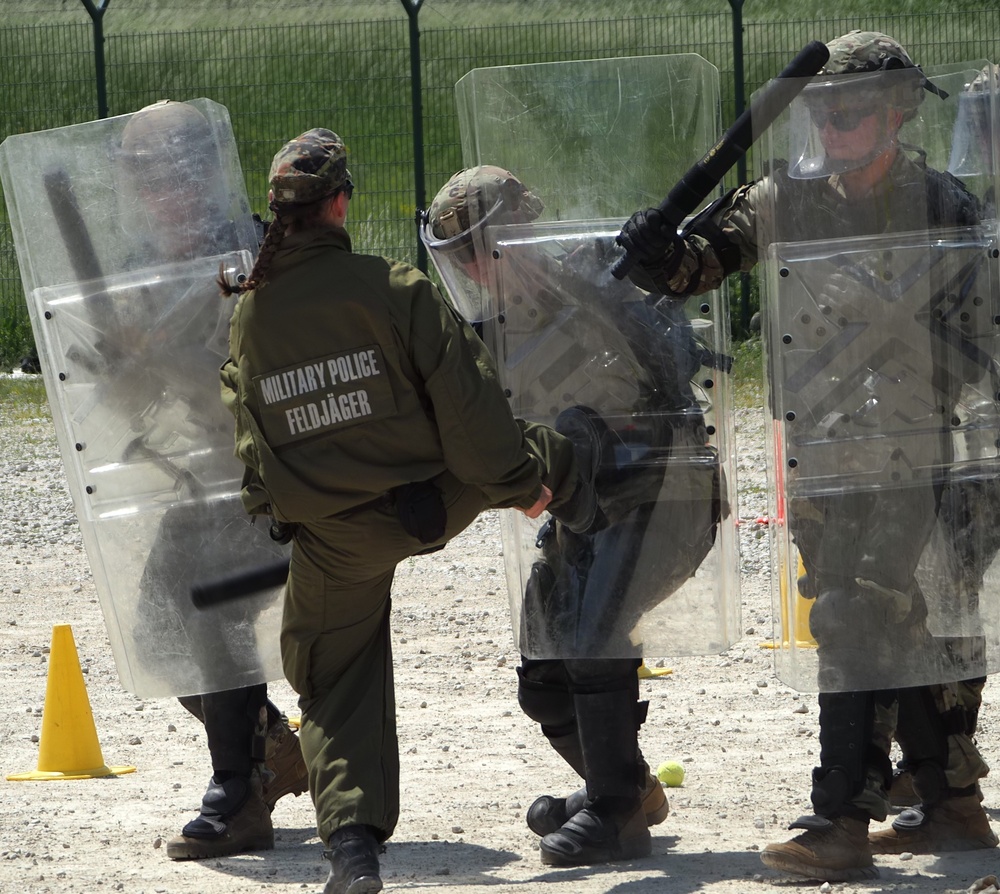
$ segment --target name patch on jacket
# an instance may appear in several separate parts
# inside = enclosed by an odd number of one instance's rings
[[[396,407],[380,347],[375,345],[342,352],[255,377],[254,382],[263,429],[270,445],[276,447],[362,422],[385,418],[395,414]]]

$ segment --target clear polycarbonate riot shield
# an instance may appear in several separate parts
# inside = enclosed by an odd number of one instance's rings
[[[578,220],[626,217],[637,208],[658,204],[666,190],[714,143],[720,132],[719,70],[696,53],[490,67],[471,70],[455,86],[465,165],[494,164],[508,168],[544,200],[546,220]]]
[[[732,498],[733,470],[725,319],[715,295],[685,302],[651,296],[609,274],[618,221],[580,221],[537,225],[513,225],[495,229],[492,292],[499,302],[496,323],[487,330],[515,416],[552,426],[580,447],[596,444],[597,494],[606,527],[579,536],[547,516],[533,521],[518,513],[505,513],[503,521],[506,566],[517,647],[528,657],[614,657],[720,652],[738,638],[739,611]]]
[[[485,255],[477,265],[493,305],[482,328],[517,417],[554,426],[574,440],[581,460],[598,454],[597,496],[607,527],[578,536],[546,516],[534,523],[517,513],[503,513],[502,529],[515,639],[523,655],[539,658],[649,656],[721,652],[739,637],[739,594],[735,539],[736,491],[727,382],[728,322],[720,292],[691,302],[659,301],[609,275],[617,253],[613,238],[634,208],[658,203],[664,193],[719,136],[719,73],[700,56],[676,55],[474,69],[456,87],[465,165],[492,164],[511,170],[546,207],[535,223],[485,228]]]
[[[130,115],[8,138],[0,147],[0,172],[30,315],[65,468],[122,684],[141,696],[196,694],[279,678],[279,589],[197,612],[191,603],[190,584],[274,561],[280,554],[263,525],[251,525],[239,501],[243,469],[233,455],[233,421],[220,399],[218,368],[226,357],[231,300],[220,299],[214,280],[221,271],[232,277],[249,271],[257,242],[227,111],[209,100],[160,104]]]
[[[975,63],[925,81],[917,70],[814,79],[764,140],[774,154],[749,198],[757,217],[757,240],[768,249],[762,276],[769,407],[774,419],[770,453],[772,561],[777,673],[799,690],[876,690],[971,678],[995,670],[1000,658],[1000,619],[990,596],[1000,583],[995,564],[1000,497],[994,481],[1000,472],[996,222],[983,219],[983,206],[958,180],[939,172],[948,164],[957,118],[957,98]]]
[[[959,79],[952,75],[948,86],[952,89],[960,89],[948,171],[958,177],[973,191],[980,196],[991,210],[995,205],[995,176],[1000,167],[996,155],[1000,148],[993,138],[994,122],[999,121],[997,88],[1000,83],[1000,66],[987,62],[976,72],[964,66],[961,75],[961,85],[954,83]]]

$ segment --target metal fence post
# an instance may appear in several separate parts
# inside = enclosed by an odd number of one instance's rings
[[[419,216],[426,204],[423,140],[422,102],[422,88],[420,54],[420,36],[418,24],[418,15],[424,0],[401,0],[409,18],[409,32],[413,137],[416,215]],[[416,243],[417,268],[427,274],[427,253],[418,231]]]
[[[103,17],[111,0],[98,0],[96,6],[93,0],[81,0],[93,21],[93,34],[97,96],[98,118],[103,119],[108,115],[104,50]]]
[[[744,49],[743,42],[743,23],[742,10],[745,0],[728,0],[732,13],[733,57],[735,114],[737,119],[745,109]],[[740,287],[740,335],[749,336],[750,324],[750,301],[751,281],[749,273],[742,272],[739,277]],[[736,170],[738,183],[742,184],[747,182],[747,171],[746,156],[742,155],[737,162]]]

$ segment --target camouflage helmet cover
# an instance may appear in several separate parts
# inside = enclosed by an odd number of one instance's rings
[[[188,103],[169,100],[161,100],[139,110],[130,116],[123,129],[121,139],[122,154],[131,168],[142,172],[146,182],[153,183],[164,177],[202,179],[209,166],[208,161],[214,141],[212,128],[206,117],[194,106]]]
[[[314,128],[302,134],[285,144],[273,158],[268,177],[274,203],[279,206],[292,206],[314,203],[329,196],[349,184],[351,175],[347,167],[347,153],[344,143],[338,135],[328,129]]]
[[[809,89],[820,86],[828,88],[832,101],[850,103],[849,96],[857,103],[873,102],[894,107],[904,112],[906,121],[911,118],[922,101],[929,83],[918,66],[899,42],[882,32],[853,30],[831,41],[826,45],[831,55]],[[884,77],[879,73],[896,71],[909,73]],[[839,78],[845,75],[857,76],[844,81]],[[866,80],[858,76],[871,75]]]
[[[822,70],[823,74],[851,74],[917,67],[904,48],[895,39],[881,32],[854,30],[831,41],[827,45],[830,55]]]
[[[493,165],[482,165],[460,171],[453,175],[435,196],[427,213],[428,224],[435,239],[448,240],[468,231],[487,218],[495,224],[529,222],[537,218],[544,209],[543,203],[511,172]]]
[[[966,94],[982,95],[987,93],[1000,91],[1000,66],[992,64],[987,64],[965,85],[964,92]]]

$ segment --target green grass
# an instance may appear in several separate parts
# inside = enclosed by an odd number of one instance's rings
[[[18,367],[21,358],[28,354],[33,345],[33,338],[31,328],[27,317],[25,308],[21,305],[0,314],[0,371],[6,371]]]
[[[28,376],[12,378],[0,378],[0,418],[5,424],[29,422],[41,418],[47,418],[50,414],[44,385],[41,376]]]
[[[369,0],[363,4],[352,0],[145,0],[118,0],[109,4],[102,20],[106,34],[155,28],[228,27],[237,23],[277,25],[368,19],[404,19],[407,13],[400,0]],[[606,0],[425,0],[417,15],[422,27],[562,20],[608,15],[609,5]],[[12,24],[91,22],[86,10],[78,0],[4,0],[5,19]],[[745,0],[742,12],[745,20],[779,20],[821,18],[831,15],[831,5],[825,0]],[[727,0],[616,0],[613,6],[615,16],[668,15],[729,12]],[[985,8],[989,3],[984,0],[885,0],[877,6],[883,15],[922,14]],[[836,14],[844,17],[870,15],[872,8],[870,0],[838,0]]]
[[[356,249],[416,260],[416,194],[422,188],[427,203],[448,176],[463,165],[453,85],[472,68],[565,60],[697,51],[720,70],[723,123],[733,118],[731,10],[724,0],[525,0],[425,0],[418,16],[421,37],[424,171],[421,185],[415,172],[410,84],[409,23],[401,0],[268,0],[115,0],[103,16],[109,113],[129,113],[156,99],[208,96],[230,109],[251,205],[265,213],[266,174],[273,152],[292,135],[313,126],[333,127],[346,141],[358,190],[352,206],[351,230]],[[874,15],[870,1],[846,0],[833,7],[818,0],[747,0],[742,9],[748,91],[775,73],[808,38],[828,39],[854,26],[884,29],[902,38],[920,62],[1000,57],[1000,28],[990,28],[981,3],[886,0]],[[80,0],[4,0],[5,23],[0,29],[0,81],[6,100],[0,111],[0,136],[92,120],[97,112],[91,22]],[[24,318],[21,286],[6,232],[6,211],[0,206],[0,320]],[[0,369],[11,366],[24,351],[24,329],[0,324]],[[733,333],[744,338],[741,322],[734,316]]]
[[[734,363],[732,373],[735,396],[735,405],[740,408],[750,408],[761,407],[763,400],[763,356],[761,340],[758,336],[733,345]]]

